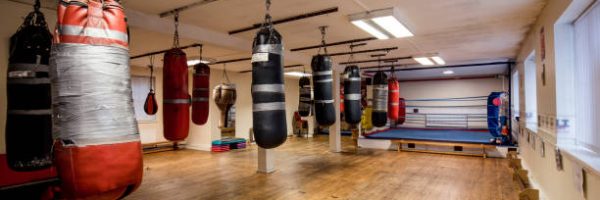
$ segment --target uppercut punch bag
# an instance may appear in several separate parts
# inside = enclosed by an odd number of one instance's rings
[[[333,87],[332,82],[332,77],[331,60],[329,56],[325,55],[315,55],[312,59],[311,65],[313,73],[314,98],[314,102],[316,119],[319,125],[324,126],[329,126],[335,123],[336,117],[335,118],[334,102],[332,94]]]
[[[344,114],[345,116],[345,121],[350,124],[356,124],[360,123],[361,119],[362,112],[361,97],[362,97],[361,92],[361,84],[360,71],[358,66],[348,66],[345,71],[346,72],[344,82],[344,88],[343,86],[345,97],[345,102],[344,100],[345,110]]]
[[[252,76],[253,123],[254,132],[257,144],[261,147],[267,149],[278,147],[285,142],[287,135],[287,130],[285,106],[285,100],[283,70],[283,48],[281,35],[269,24],[265,27],[261,28],[254,39],[253,44],[252,67],[253,65]]]
[[[373,101],[372,122],[374,126],[379,127],[385,126],[387,122],[387,108],[388,92],[387,77],[384,72],[379,71],[375,75],[373,79]]]
[[[403,98],[399,98],[399,114],[397,122],[398,125],[402,125],[405,122],[406,118],[406,106],[405,99]]]
[[[190,96],[188,92],[188,75],[186,54],[180,48],[172,48],[164,54],[163,75],[163,134],[166,139],[170,141],[182,141],[186,139],[189,133],[189,127],[190,115],[189,111],[190,101]]]
[[[224,83],[217,85],[213,90],[213,98],[218,107],[221,112],[220,125],[220,127],[226,127],[227,118],[229,109],[234,105],[237,97],[236,90],[236,86],[233,84]]]
[[[299,81],[300,93],[298,112],[300,116],[305,117],[309,116],[312,108],[311,88],[310,83],[310,79],[307,77],[302,76]]]
[[[13,171],[32,171],[51,167],[52,125],[51,114],[51,87],[48,72],[50,51],[52,43],[52,36],[48,28],[42,13],[37,8],[26,17],[26,18],[15,34],[10,38],[10,44],[7,85],[7,116],[5,137],[6,141],[6,157],[8,165]],[[0,173],[0,178],[8,175]]]
[[[388,118],[393,121],[397,121],[397,120],[399,116],[399,82],[393,77],[388,80],[388,110],[387,115],[388,113]]]
[[[194,66],[193,82],[192,105],[192,122],[198,125],[202,125],[206,123],[208,118],[209,112],[209,100],[208,102],[209,94],[209,83],[210,69],[207,65],[203,63],[199,63]]]
[[[144,112],[148,115],[154,115],[156,114],[158,110],[158,106],[156,100],[154,89],[154,81],[153,74],[154,66],[152,65],[150,65],[151,74],[149,79],[150,85],[150,89],[144,104]]]
[[[142,177],[142,161],[141,146],[132,101],[130,79],[127,26],[123,9],[117,0],[89,1],[61,0],[58,5],[57,28],[54,37],[55,41],[50,58],[53,107],[53,115],[55,143],[53,148],[54,152],[54,160],[61,182],[61,199],[83,199],[87,198],[106,199],[115,199],[124,197],[133,191],[140,185]]]

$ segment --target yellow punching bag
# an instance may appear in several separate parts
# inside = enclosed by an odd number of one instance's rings
[[[373,125],[371,120],[372,106],[367,106],[363,111],[363,113],[361,117],[361,125],[364,130],[369,130],[373,128]]]

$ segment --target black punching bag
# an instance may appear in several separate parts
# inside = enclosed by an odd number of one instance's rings
[[[335,123],[335,113],[334,102],[332,94],[333,87],[332,82],[333,82],[332,77],[331,60],[329,56],[323,55],[315,55],[312,59],[311,66],[313,73],[314,99],[314,103],[316,119],[319,125],[324,126],[329,126]]]
[[[345,109],[344,111],[345,117],[345,121],[350,124],[356,124],[360,123],[361,119],[362,110],[361,109],[361,86],[360,69],[356,66],[349,66],[345,68],[344,91],[344,105]]]
[[[372,121],[373,125],[377,127],[381,127],[386,125],[387,121],[387,110],[388,106],[387,102],[388,98],[388,88],[387,77],[384,72],[379,71],[375,75],[373,79],[373,102]]]
[[[52,36],[46,24],[43,14],[37,9],[27,16],[24,22],[10,40],[7,87],[7,98],[6,141],[6,154],[9,166],[14,171],[31,171],[51,167],[52,128],[51,107],[51,87],[49,77],[49,59],[52,42]]]
[[[304,76],[299,79],[300,94],[298,111],[298,112],[300,116],[305,117],[309,116],[312,108],[311,87],[310,83],[310,79]]]
[[[257,145],[266,149],[278,147],[285,142],[287,135],[283,70],[283,62],[282,55],[283,51],[282,38],[280,34],[269,25],[260,29],[255,38],[253,44],[252,67],[252,90],[253,112],[253,128]]]

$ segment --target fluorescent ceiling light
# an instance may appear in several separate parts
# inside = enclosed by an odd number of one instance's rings
[[[192,66],[200,63],[206,64],[210,63],[210,61],[197,59],[191,59],[193,60],[188,60],[187,63],[188,66]]]
[[[434,62],[433,62],[427,57],[414,57],[413,59],[422,65],[431,66],[431,65],[435,65]]]
[[[407,37],[411,37],[414,36],[407,28],[394,17],[392,16],[386,16],[382,17],[377,17],[372,19],[375,23],[392,35],[397,38]]]
[[[367,32],[377,38],[380,39],[398,38],[415,36],[409,29],[408,29],[406,25],[401,22],[400,18],[401,14],[400,10],[396,7],[387,8],[354,14],[349,16],[351,22],[356,26]]]
[[[442,72],[444,73],[442,74],[449,75],[454,74],[454,71],[450,70],[446,70]]]
[[[439,56],[435,56],[433,57],[430,58],[437,64],[440,65],[444,65],[447,63]]]
[[[311,76],[311,74],[309,73],[300,72],[296,71],[292,71],[288,72],[285,72],[284,75],[289,76],[298,77]]]
[[[364,21],[362,20],[355,20],[357,21],[352,21],[353,24],[358,27],[372,35],[379,39],[389,39],[389,37]]]

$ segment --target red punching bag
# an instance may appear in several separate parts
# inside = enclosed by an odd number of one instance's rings
[[[397,80],[393,77],[388,80],[388,110],[387,114],[389,119],[395,121],[398,119],[399,115],[399,84]]]
[[[202,125],[206,123],[208,118],[209,112],[209,84],[210,68],[205,63],[200,63],[194,66],[193,82],[192,113],[192,122],[198,125]]]
[[[163,127],[163,133],[165,138],[170,141],[181,141],[187,138],[189,130],[190,113],[189,109],[190,105],[190,96],[188,92],[188,75],[186,54],[179,48],[175,47],[164,54],[163,81],[163,118],[164,122]]]
[[[142,157],[140,140],[132,102],[129,61],[127,26],[123,9],[118,0],[88,1],[62,0],[58,3],[57,26],[50,61],[50,76],[52,87],[53,116],[55,144],[53,148],[54,160],[60,180],[60,199],[115,199],[122,198],[132,192],[140,185],[142,177]]]

